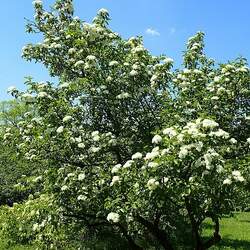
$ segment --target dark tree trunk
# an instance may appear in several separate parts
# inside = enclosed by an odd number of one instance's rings
[[[173,250],[173,248],[167,236],[167,234],[156,225],[140,216],[141,215],[137,215],[136,217],[137,221],[147,228],[149,231],[158,241],[164,248],[166,250]]]
[[[221,237],[219,233],[219,220],[218,218],[214,218],[213,221],[215,224],[214,232],[213,237],[211,237],[208,241],[207,240],[204,244],[205,249],[209,249],[212,246],[218,243],[219,241],[220,243]]]
[[[118,226],[120,230],[121,231],[128,242],[129,246],[131,250],[143,250],[143,248],[142,248],[136,244],[132,237],[128,234],[127,230],[120,224],[118,224]]]

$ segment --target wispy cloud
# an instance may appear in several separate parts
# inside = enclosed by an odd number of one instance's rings
[[[176,28],[175,27],[171,27],[169,30],[169,34],[172,35],[176,33]]]
[[[154,29],[152,28],[147,28],[145,32],[146,32],[146,34],[153,36],[160,36],[160,33]]]

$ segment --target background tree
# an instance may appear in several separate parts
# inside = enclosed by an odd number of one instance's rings
[[[30,180],[29,178],[34,175],[38,175],[39,171],[38,165],[34,163],[31,165],[20,153],[18,149],[15,144],[17,141],[13,144],[10,140],[10,135],[9,131],[17,131],[19,126],[19,122],[24,119],[28,114],[33,112],[32,109],[23,103],[15,100],[9,101],[4,101],[0,103],[0,122],[1,126],[0,133],[0,198],[0,204],[6,204],[11,205],[15,202],[19,202],[27,198],[29,194],[33,193],[38,190],[37,185],[31,182],[32,178]]]

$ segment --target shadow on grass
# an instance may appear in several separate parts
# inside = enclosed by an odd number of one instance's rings
[[[243,249],[250,250],[250,241],[241,240],[231,239],[224,236],[221,241],[217,244],[215,245],[216,249],[225,249],[226,247],[230,247],[230,249],[235,249],[235,250],[239,249]],[[203,238],[205,241],[209,239],[209,237],[205,237]]]
[[[238,240],[234,240],[226,238],[223,238],[219,244],[218,245],[218,246],[229,247],[236,249],[241,248],[246,249],[250,249],[250,241]]]
[[[239,219],[238,221],[240,222],[249,223],[250,223],[250,219],[248,220]]]

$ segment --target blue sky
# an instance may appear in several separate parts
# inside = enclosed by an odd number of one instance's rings
[[[213,58],[220,62],[224,62],[235,58],[239,56],[243,56],[250,60],[250,0],[206,0],[202,1],[194,0],[90,0],[74,0],[75,6],[75,15],[86,21],[91,21],[99,8],[105,8],[109,10],[112,19],[110,23],[111,28],[126,38],[137,35],[143,35],[145,46],[155,55],[163,53],[174,59],[177,66],[180,65],[182,52],[185,48],[185,44],[188,38],[193,35],[196,31],[201,30],[206,33],[206,51],[208,56]],[[21,57],[21,48],[28,42],[39,41],[38,37],[29,34],[25,34],[25,22],[24,17],[32,19],[34,13],[33,12],[32,0],[4,0],[1,2],[0,31],[1,36],[0,43],[0,100],[8,99],[11,97],[6,94],[6,90],[9,86],[14,85],[23,90],[24,76],[33,76],[35,80],[40,81],[50,79],[46,70],[42,65],[26,62]],[[54,0],[43,0],[45,6],[53,5]]]

